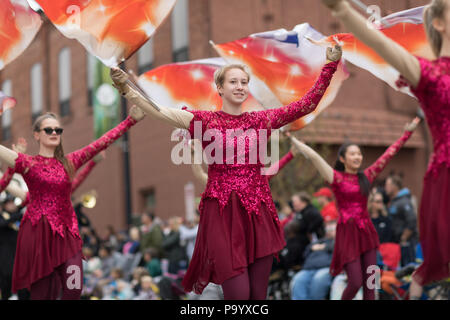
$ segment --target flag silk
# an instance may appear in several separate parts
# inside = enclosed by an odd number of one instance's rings
[[[97,59],[93,65],[94,70],[93,89],[93,106],[94,132],[95,136],[94,139],[100,138],[103,134],[112,129],[120,122],[120,95],[116,89],[112,85],[112,81],[110,77],[110,70]]]
[[[222,106],[222,100],[218,93],[214,80],[214,72],[226,63],[222,58],[211,58],[180,63],[167,64],[151,70],[139,76],[137,83],[142,90],[150,97],[162,105],[173,108],[180,109],[185,106],[190,109],[216,111],[221,110]],[[263,110],[262,106],[250,93],[248,99],[243,103],[243,111],[250,111]]]
[[[292,31],[282,29],[255,34],[245,38],[227,43],[214,45],[218,53],[229,63],[247,64],[251,72],[250,91],[257,100],[266,108],[277,108],[295,101],[305,95],[319,77],[322,68],[326,62],[326,49],[310,42],[307,38],[317,40],[324,39],[323,35],[306,23],[297,25]],[[289,130],[299,130],[312,121],[328,106],[332,103],[338,92],[343,81],[348,78],[348,73],[345,69],[345,65],[342,61],[318,107],[315,111],[297,120],[289,125]]]
[[[12,97],[10,97],[6,95],[1,91],[0,92],[0,116],[5,111],[12,108],[16,105],[16,99]]]
[[[46,15],[64,36],[78,40],[90,53],[98,58],[108,67],[116,67],[122,62],[127,59],[147,41],[172,10],[176,0],[53,0],[36,0]]]
[[[0,0],[0,70],[19,56],[31,43],[38,32],[42,24],[42,21],[39,15],[30,8],[26,0]]]
[[[383,23],[379,26],[373,25],[384,34],[402,46],[412,54],[432,60],[436,58],[433,53],[427,39],[423,24],[423,11],[425,7],[418,7],[389,15],[382,19]],[[319,41],[320,45],[327,46],[337,40],[342,44],[344,58],[349,62],[357,66],[370,72],[374,75],[388,84],[395,89],[412,96],[409,87],[398,88],[396,82],[399,78],[399,72],[389,65],[373,50],[357,39],[351,33],[342,33],[330,36]]]

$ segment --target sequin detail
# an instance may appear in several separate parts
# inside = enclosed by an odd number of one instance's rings
[[[436,177],[440,167],[445,166],[450,167],[450,57],[442,57],[436,60],[430,61],[420,57],[416,57],[419,61],[421,70],[421,77],[417,88],[412,88],[404,77],[400,77],[396,84],[400,87],[409,86],[411,90],[418,99],[423,110],[433,139],[434,149],[429,162],[426,176]]]
[[[218,200],[221,213],[227,203],[233,190],[237,195],[248,214],[260,214],[259,210],[261,202],[264,202],[271,213],[274,221],[279,222],[278,216],[272,199],[267,176],[260,173],[265,160],[260,158],[259,151],[256,161],[252,161],[250,150],[260,149],[259,142],[262,135],[270,136],[272,129],[277,129],[315,110],[327,88],[337,67],[339,62],[330,62],[323,67],[320,77],[306,95],[299,100],[281,108],[250,112],[245,112],[239,115],[232,115],[221,111],[217,112],[189,110],[194,116],[190,124],[189,132],[191,137],[202,141],[203,148],[207,154],[208,147],[214,142],[214,146],[219,146],[215,152],[210,152],[213,158],[222,160],[222,164],[215,162],[208,165],[208,181],[199,208],[200,212],[203,213],[203,203],[206,198],[213,198]],[[227,136],[227,130],[240,130],[248,135],[242,134],[242,138]],[[194,130],[196,124],[200,123],[201,131],[199,136],[198,130]],[[205,131],[211,133],[211,139],[207,141]],[[233,156],[227,157],[227,150],[233,150]]]
[[[22,175],[28,187],[30,196],[28,205],[22,221],[31,220],[32,225],[36,225],[42,216],[46,216],[53,232],[58,234],[64,238],[64,228],[67,228],[73,236],[80,238],[76,215],[72,206],[71,200],[72,186],[70,179],[61,162],[54,158],[49,158],[38,155],[34,156],[19,153],[15,163],[14,171]],[[106,148],[125,133],[136,121],[129,116],[115,128],[107,132],[103,136],[87,146],[66,156],[69,161],[74,165],[75,170],[77,170],[98,153]]]
[[[335,196],[339,214],[339,218],[338,223],[346,223],[351,219],[358,225],[359,229],[369,232],[369,224],[372,224],[367,208],[368,197],[361,192],[357,175],[334,170],[333,183],[329,185],[332,189]],[[364,171],[364,173],[371,184],[392,158],[401,148],[411,136],[413,132],[405,131],[402,137],[389,147],[378,160]]]

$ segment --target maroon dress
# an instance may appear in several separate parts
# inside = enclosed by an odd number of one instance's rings
[[[379,238],[376,230],[370,218],[367,208],[368,197],[361,192],[357,175],[334,170],[333,181],[330,185],[335,196],[339,213],[339,217],[336,232],[335,244],[333,254],[330,270],[331,275],[335,276],[341,273],[346,264],[359,258],[365,252],[378,248],[379,244]],[[395,155],[411,136],[412,132],[406,130],[404,135],[386,150],[386,151],[374,164],[363,171],[371,184],[380,172],[384,169],[390,159]]]
[[[325,64],[320,77],[312,89],[300,100],[282,108],[232,115],[223,112],[191,111],[194,115],[189,130],[191,137],[202,141],[205,154],[210,154],[215,161],[208,160],[208,181],[199,206],[200,216],[199,228],[192,258],[182,284],[186,292],[193,291],[200,295],[209,282],[221,284],[226,280],[244,272],[248,265],[252,264],[256,259],[276,254],[286,245],[272,198],[267,176],[262,174],[264,168],[263,161],[258,157],[257,161],[251,161],[251,150],[257,149],[260,136],[266,132],[270,136],[270,130],[279,128],[314,110],[325,92],[337,67],[338,62]],[[240,129],[250,135],[246,137],[233,137],[227,135],[232,129],[236,133]],[[227,150],[233,150],[232,156],[227,158]],[[211,139],[207,140],[203,134],[206,130]]]
[[[79,234],[77,219],[71,203],[72,183],[61,162],[54,158],[48,158],[40,155],[32,156],[19,153],[15,163],[14,171],[22,175],[29,189],[30,199],[19,229],[13,273],[13,292],[23,288],[31,289],[31,285],[38,280],[50,275],[54,269],[80,252],[82,248],[82,241]],[[106,133],[102,137],[85,147],[66,156],[76,170],[98,153],[106,148],[126,132],[136,121],[129,117],[115,128]]]
[[[450,277],[450,141],[450,57],[442,57],[433,61],[418,57],[421,69],[421,77],[418,85],[415,89],[410,86],[412,91],[418,99],[423,110],[432,136],[434,147],[424,179],[423,191],[419,211],[419,232],[423,255],[423,262],[414,274],[414,279],[422,285]],[[405,81],[397,83],[400,86],[405,85]]]

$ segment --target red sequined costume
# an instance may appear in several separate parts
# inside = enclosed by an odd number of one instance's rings
[[[200,204],[200,223],[193,256],[182,284],[187,292],[193,291],[200,294],[210,281],[220,285],[226,280],[240,274],[257,259],[278,253],[286,245],[272,198],[267,176],[260,173],[264,167],[261,159],[251,162],[252,151],[257,148],[260,135],[267,129],[267,137],[272,129],[277,129],[313,111],[317,106],[326,90],[339,62],[331,62],[325,65],[319,78],[313,87],[302,99],[281,108],[255,112],[245,112],[239,115],[233,115],[223,112],[197,111],[187,110],[195,115],[190,123],[189,131],[192,138],[201,140],[206,153],[212,142],[205,141],[202,137],[206,130],[213,136],[214,145],[219,147],[211,155],[216,161],[208,166],[208,182]],[[235,137],[227,136],[232,130],[235,134],[239,129],[246,133],[249,137]],[[227,161],[227,150],[237,150]],[[219,158],[222,164],[216,162]]]
[[[433,61],[418,57],[422,74],[417,88],[409,87],[418,99],[425,114],[427,123],[433,139],[434,148],[424,180],[423,190],[419,213],[419,231],[424,261],[414,274],[414,278],[422,285],[450,277],[450,93],[450,57],[442,57]],[[397,82],[399,86],[407,84],[404,80]]]
[[[335,245],[330,269],[330,273],[335,276],[342,272],[344,265],[357,259],[365,252],[378,248],[379,244],[379,239],[368,212],[367,208],[368,196],[363,195],[361,191],[357,175],[334,170],[333,181],[330,185],[335,196],[339,214],[339,218],[336,231]],[[412,135],[411,131],[405,131],[402,137],[389,147],[383,155],[373,164],[363,171],[371,184],[378,175],[385,167],[389,161],[401,148]]]
[[[40,155],[32,156],[19,153],[15,163],[14,171],[22,175],[29,189],[30,199],[19,230],[13,275],[13,292],[23,288],[30,288],[33,283],[51,274],[55,268],[77,254],[81,253],[82,243],[79,233],[76,215],[71,203],[72,183],[61,162],[54,158],[48,158]],[[100,138],[87,146],[66,156],[76,170],[123,135],[136,122],[133,118],[129,117],[115,128],[109,131]]]

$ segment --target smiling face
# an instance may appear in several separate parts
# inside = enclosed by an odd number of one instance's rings
[[[347,171],[349,171],[354,172],[359,170],[362,164],[363,157],[360,148],[356,145],[350,145],[346,149],[344,157],[340,156],[339,158],[340,160],[344,165]]]
[[[60,144],[61,140],[61,135],[59,135],[53,130],[50,135],[44,130],[49,128],[54,129],[61,128],[59,121],[55,119],[51,118],[47,118],[42,121],[40,125],[39,130],[34,132],[34,138],[38,141],[41,146],[48,148],[56,148]]]
[[[242,70],[238,68],[232,68],[225,73],[225,77],[222,85],[218,84],[217,89],[223,100],[230,104],[235,106],[239,106],[248,98],[249,90],[248,84],[249,80],[248,74]]]

